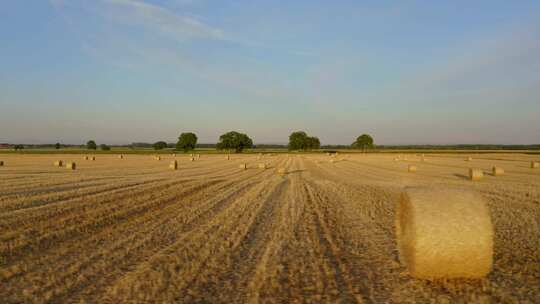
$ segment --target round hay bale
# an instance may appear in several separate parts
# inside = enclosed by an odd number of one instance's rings
[[[76,163],[74,162],[68,162],[66,165],[66,169],[72,170],[76,170]]]
[[[475,169],[471,168],[469,170],[469,176],[470,180],[474,181],[481,180],[483,177],[483,171],[479,169]]]
[[[196,158],[192,157],[191,156],[190,161],[194,162],[192,161],[195,161],[195,159]]]
[[[0,161],[0,166],[4,166],[4,161]]]
[[[494,166],[492,169],[492,172],[493,176],[497,176],[504,175],[504,170],[503,168]]]
[[[258,166],[259,169],[266,169],[267,167],[266,163],[260,163]]]
[[[92,161],[95,161],[96,159],[95,155],[94,157],[93,155],[91,158]]]
[[[63,162],[62,160],[58,160],[54,162],[54,166],[58,167],[62,167],[63,166]]]
[[[530,166],[532,167],[530,168],[537,169],[535,168],[540,168],[540,162],[537,162],[533,161],[534,162],[531,162]]]
[[[89,156],[85,156],[84,159],[85,160],[89,160]]]
[[[174,161],[171,161],[169,167],[169,168],[173,170],[177,170],[178,168],[178,163],[175,159]]]
[[[227,155],[225,158],[225,160],[230,160],[230,155]]]
[[[247,168],[247,164],[243,163],[244,164],[240,164],[239,167],[241,169],[246,170]]]
[[[123,155],[119,155],[118,157],[119,159],[123,159],[125,157]]]
[[[469,157],[465,160],[468,161],[472,161],[473,160],[472,157]]]
[[[155,160],[160,161],[161,159],[161,157],[160,156],[156,156],[155,159]]]
[[[493,254],[493,229],[487,203],[480,195],[472,191],[416,187],[405,189],[396,207],[396,238],[400,261],[406,266],[413,277],[425,279],[450,278],[480,278],[485,276],[492,270]]]
[[[417,171],[417,167],[414,165],[409,165],[408,168],[408,172],[413,173]]]

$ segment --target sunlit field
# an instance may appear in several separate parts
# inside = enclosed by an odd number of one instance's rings
[[[0,155],[0,223],[0,302],[5,303],[310,303],[456,303],[460,302],[497,303],[536,303],[540,297],[540,169],[531,168],[531,162],[540,160],[538,155],[493,153],[488,154],[348,154],[335,155],[317,154],[231,154],[229,161],[224,155],[202,155],[191,160],[189,154],[163,154],[160,161],[150,155],[96,155],[93,162],[78,154],[39,155]],[[480,279],[440,279],[432,281],[413,278],[398,257],[395,229],[395,205],[407,186],[426,186],[475,190],[487,201],[494,230],[493,269],[487,277]],[[468,168],[476,168],[484,173],[480,180],[470,181]],[[492,173],[493,165],[504,169],[504,174],[496,176]],[[75,170],[65,168],[67,162],[76,162]],[[179,165],[176,171],[168,167],[175,159]],[[409,165],[416,165],[416,172],[408,172]],[[63,161],[61,168],[53,165],[58,159]]]

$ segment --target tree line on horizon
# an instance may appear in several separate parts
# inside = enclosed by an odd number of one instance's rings
[[[215,146],[218,150],[227,150],[230,152],[240,153],[245,149],[249,149],[254,147],[253,140],[246,134],[235,131],[230,131],[220,136],[219,141]],[[294,131],[289,137],[288,149],[292,151],[308,151],[320,149],[321,145],[320,141],[318,137],[310,136],[304,131]],[[193,150],[197,147],[198,136],[192,132],[181,133],[175,146],[175,150],[187,152]],[[350,146],[363,149],[374,148],[374,143],[373,138],[367,134],[361,134]],[[158,141],[151,146],[156,150],[161,150],[172,147],[164,141]],[[86,148],[92,150],[97,150],[97,144],[93,139],[86,143]],[[111,150],[107,145],[101,145],[101,150]],[[149,146],[149,144],[144,145]]]

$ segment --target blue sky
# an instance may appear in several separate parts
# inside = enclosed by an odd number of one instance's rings
[[[291,131],[303,130],[320,138],[323,144],[349,144],[361,133],[371,133],[378,144],[432,144],[477,143],[520,144],[540,143],[540,1],[221,1],[199,0],[39,0],[29,1],[5,0],[0,3],[0,142],[44,143],[57,141],[79,144],[91,138],[103,143],[153,142],[159,140],[175,141],[181,131],[194,131],[202,142],[215,142],[222,133],[232,130],[247,132],[257,143],[285,143]]]

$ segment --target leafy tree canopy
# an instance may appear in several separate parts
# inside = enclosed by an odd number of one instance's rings
[[[197,138],[196,134],[195,134],[191,132],[186,132],[188,133],[183,133],[179,136],[178,141],[176,145],[176,150],[182,150],[186,152],[190,150],[194,150],[196,146],[198,138]]]
[[[251,138],[250,138],[245,134],[234,131],[231,131],[220,136],[220,140],[217,145],[217,148],[221,150],[235,150],[236,153],[240,153],[246,148],[250,148],[253,146],[253,142]]]
[[[101,144],[100,147],[100,149],[104,151],[108,151],[112,149],[107,145],[105,144]]]
[[[95,150],[97,149],[97,145],[95,141],[93,140],[89,140],[86,145],[86,148],[90,150]]]
[[[372,137],[370,135],[366,134],[362,134],[357,138],[355,142],[353,142],[352,146],[356,148],[366,149],[375,147],[374,146],[374,141]]]
[[[304,150],[320,149],[320,140],[316,137],[312,137],[308,136],[306,132],[302,131],[297,131],[292,133],[289,137],[289,144],[288,146],[289,150]]]

